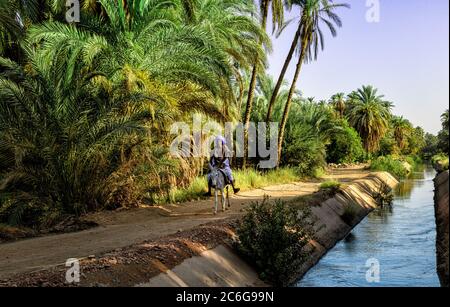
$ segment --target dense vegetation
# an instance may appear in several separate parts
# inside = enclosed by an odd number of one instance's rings
[[[281,201],[270,202],[266,199],[261,203],[253,203],[248,209],[238,229],[239,241],[236,248],[246,257],[250,259],[255,263],[261,278],[277,286],[286,286],[296,274],[309,255],[305,248],[312,237],[313,230],[312,225],[311,212],[307,207],[300,210],[291,205]]]
[[[252,0],[82,0],[80,22],[68,23],[65,19],[65,0],[0,0],[0,223],[19,224],[35,227],[48,227],[68,214],[79,215],[88,211],[137,205],[141,202],[181,201],[197,197],[206,184],[199,176],[204,172],[204,159],[173,157],[167,152],[171,141],[170,124],[177,121],[191,122],[192,115],[198,113],[221,124],[227,121],[243,123],[277,121],[280,128],[278,143],[279,167],[292,167],[280,177],[315,176],[327,163],[345,163],[362,162],[383,155],[397,156],[420,155],[424,148],[429,158],[440,152],[448,153],[448,110],[446,128],[435,138],[406,120],[391,114],[393,104],[387,101],[371,86],[363,86],[350,94],[338,93],[325,102],[303,97],[297,86],[303,64],[315,61],[324,45],[323,31],[327,28],[334,37],[342,25],[338,13],[349,6],[326,0],[258,0],[256,6]],[[280,32],[285,29],[284,13],[288,10],[297,12],[297,31],[292,34],[292,45],[284,66],[276,81],[266,74],[267,53],[272,51],[267,20],[272,19],[273,31]],[[257,167],[257,159],[233,161],[245,170],[237,174],[237,180],[249,187],[263,185],[281,174],[272,173],[264,179]],[[296,57],[295,79],[290,83],[285,80],[285,72]]]

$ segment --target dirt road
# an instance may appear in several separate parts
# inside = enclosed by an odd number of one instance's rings
[[[116,212],[101,212],[90,215],[89,219],[97,222],[100,227],[80,232],[54,235],[29,239],[16,242],[0,244],[0,279],[6,279],[16,274],[41,270],[55,265],[64,263],[69,258],[82,258],[102,253],[133,244],[171,234],[206,223],[240,215],[244,206],[254,201],[260,201],[266,195],[272,198],[288,199],[314,193],[319,189],[320,181],[314,182],[298,182],[242,192],[238,195],[232,196],[231,203],[231,209],[224,213],[212,215],[213,200],[203,200],[175,205],[169,205],[162,207],[155,207],[141,208]],[[344,183],[365,177],[370,173],[361,167],[343,169],[333,169],[322,180],[334,179]]]

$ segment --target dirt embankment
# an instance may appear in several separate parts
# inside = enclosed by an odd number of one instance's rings
[[[442,287],[449,287],[449,171],[446,171],[439,174],[435,179],[435,210],[436,216],[437,238],[436,246],[437,252],[437,270]]]

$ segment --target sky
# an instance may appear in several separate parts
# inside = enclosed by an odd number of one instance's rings
[[[334,39],[330,34],[326,34],[325,50],[320,53],[317,61],[304,65],[297,86],[305,97],[314,97],[318,100],[329,99],[331,95],[340,92],[348,93],[364,85],[372,85],[379,89],[379,93],[385,95],[385,99],[394,103],[393,113],[409,119],[414,125],[423,127],[425,131],[436,134],[441,128],[440,116],[449,106],[449,0],[379,0],[379,22],[368,22],[366,16],[368,11],[373,12],[377,7],[368,7],[366,2],[377,2],[377,0],[336,0],[335,2],[345,2],[351,5],[351,9],[341,8],[337,11],[343,22],[343,27],[338,30],[338,36]],[[280,36],[273,39],[273,51],[269,58],[269,66],[268,73],[277,78],[290,47],[297,23],[294,19]],[[292,80],[297,59],[291,63],[286,79]],[[285,18],[290,19],[297,17],[299,13],[293,9]]]

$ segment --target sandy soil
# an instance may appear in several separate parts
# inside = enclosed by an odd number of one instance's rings
[[[6,279],[17,274],[35,272],[61,264],[70,258],[89,258],[117,249],[150,240],[156,240],[165,236],[190,229],[209,222],[219,222],[242,214],[242,209],[249,203],[262,200],[265,195],[272,198],[289,199],[314,193],[319,189],[320,181],[314,182],[298,182],[242,192],[231,197],[231,209],[223,213],[212,215],[213,200],[198,201],[161,207],[151,207],[112,212],[101,212],[89,215],[87,219],[97,222],[100,226],[96,228],[80,232],[54,235],[23,240],[16,242],[0,244],[0,279]],[[344,169],[333,169],[322,180],[332,179],[347,183],[367,176],[369,172],[360,167],[355,167]]]

